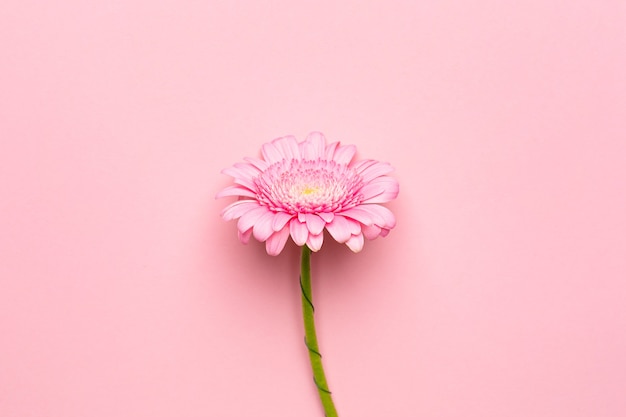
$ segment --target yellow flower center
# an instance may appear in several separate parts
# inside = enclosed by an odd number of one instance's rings
[[[319,187],[309,186],[305,186],[305,187],[302,191],[302,195],[308,195],[319,192]]]

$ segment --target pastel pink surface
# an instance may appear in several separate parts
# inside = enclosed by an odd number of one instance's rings
[[[226,202],[213,196],[230,181],[218,172],[277,136],[320,130],[330,139],[358,146],[359,156],[393,163],[401,189],[399,199],[389,204],[399,223],[387,237],[368,242],[359,255],[332,241],[313,257],[314,294],[319,337],[329,380],[341,416],[526,416],[614,417],[626,410],[626,310],[623,305],[626,292],[626,117],[626,14],[622,1],[436,2],[229,2],[153,1],[101,2],[8,0],[0,8],[0,398],[1,416],[322,416],[301,336],[297,250],[291,243],[279,257],[269,257],[260,243],[239,244],[235,226],[218,218]]]

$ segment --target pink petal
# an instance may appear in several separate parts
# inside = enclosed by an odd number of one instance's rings
[[[264,143],[261,150],[264,160],[271,164],[282,161],[284,158],[284,156],[273,143]]]
[[[255,175],[251,175],[248,171],[242,169],[235,166],[231,166],[226,168],[221,171],[221,173],[228,175],[236,179],[243,179],[247,180],[252,181]]]
[[[335,215],[333,221],[327,224],[326,228],[330,234],[337,242],[341,243],[345,243],[352,235],[351,231],[352,227],[351,223],[355,223],[353,221],[339,215]]]
[[[326,222],[317,215],[308,212],[305,216],[307,226],[311,234],[315,235],[320,234],[323,230]]]
[[[308,247],[314,252],[316,252],[320,250],[323,243],[323,233],[322,233],[315,235],[311,234],[310,233],[306,243]]]
[[[375,221],[370,213],[366,211],[360,209],[360,206],[345,210],[341,214],[346,217],[356,220],[367,226],[371,225],[375,223]],[[378,220],[382,222],[383,219],[377,217],[377,221]]]
[[[278,231],[283,229],[287,223],[288,222],[295,216],[284,212],[276,212],[272,223],[272,227],[274,231]]]
[[[322,213],[318,213],[318,216],[322,218],[326,223],[328,223],[332,221],[334,217],[334,213],[330,212],[320,212]]]
[[[373,225],[371,226],[364,226],[363,225],[362,230],[364,237],[370,240],[372,240],[376,238],[381,234],[381,230],[382,230],[379,226]]]
[[[384,203],[392,200],[396,198],[399,191],[399,186],[398,182],[395,178],[383,176],[372,180],[371,182],[362,187],[360,191],[364,199],[363,201],[367,203]]]
[[[326,140],[323,134],[319,132],[312,132],[305,138],[305,143],[308,142],[314,147],[312,149],[314,156],[312,159],[323,158],[325,154]]]
[[[334,142],[328,145],[327,145],[325,150],[324,159],[328,160],[329,161],[334,159],[335,150],[339,144],[339,142]]]
[[[352,235],[360,234],[362,229],[362,224],[357,221],[355,221],[351,219],[347,219],[349,222],[349,229]]]
[[[239,231],[244,232],[248,230],[254,226],[264,214],[268,212],[268,209],[264,206],[258,206],[258,207],[248,211],[241,216],[238,221],[237,226]]]
[[[294,218],[290,223],[290,233],[292,238],[297,245],[300,246],[304,245],[306,243],[309,233],[307,227],[305,223],[300,223],[299,220]]]
[[[262,171],[260,170],[252,164],[245,162],[239,162],[234,164],[234,167],[252,178],[255,178]]]
[[[238,178],[234,180],[235,183],[250,189],[254,189],[256,188],[254,183],[252,181],[244,179]]]
[[[301,159],[300,151],[298,145],[297,139],[293,136],[286,136],[274,140],[272,143],[282,154],[286,159]]]
[[[389,173],[394,170],[390,164],[381,162],[375,161],[375,163],[366,167],[361,171],[357,170],[362,178],[366,183],[376,178]]]
[[[278,255],[283,249],[288,239],[289,235],[289,228],[284,228],[276,232],[269,237],[266,242],[266,251],[269,255],[274,256]]]
[[[395,218],[390,210],[383,206],[375,204],[362,204],[362,205],[352,208],[341,213],[342,215],[356,220],[368,226],[375,224],[382,227],[393,228],[395,225]]]
[[[349,164],[356,152],[356,147],[353,145],[347,145],[345,146],[339,146],[335,151],[333,159],[339,164]]]
[[[236,185],[234,186],[229,186],[224,189],[217,194],[215,198],[220,198],[230,196],[240,196],[256,198],[256,194],[252,191],[247,188],[240,186]]]
[[[383,228],[382,230],[381,228],[381,234],[379,234],[383,237],[385,237],[389,234],[390,230],[390,229]]]
[[[243,233],[239,231],[238,232],[238,237],[241,243],[246,244],[248,243],[252,234],[252,229],[248,229],[247,231]]]
[[[231,176],[236,180],[234,182],[243,186],[250,189],[256,189],[253,181],[253,177],[233,166],[233,167],[226,168],[221,171],[222,173]]]
[[[375,224],[382,227],[390,229],[396,226],[396,221],[395,216],[387,207],[376,204],[364,204],[357,207],[360,209],[369,212],[373,217],[375,216],[384,220],[382,222],[376,221]]]
[[[377,163],[379,161],[368,159],[364,160],[356,161],[350,166],[358,173],[360,173],[365,169]]]
[[[272,222],[274,218],[274,213],[270,211],[266,211],[266,213],[262,215],[254,225],[253,228],[253,234],[255,238],[261,242],[266,240],[275,232],[272,228]]]
[[[359,190],[359,194],[361,194],[364,202],[369,202],[368,200],[372,199],[381,195],[385,192],[385,188],[379,185],[375,184],[366,184]]]
[[[363,247],[364,243],[364,239],[362,234],[357,234],[359,235],[353,235],[346,243],[346,244],[353,252],[357,253],[361,251]]]
[[[239,200],[230,204],[222,210],[221,214],[224,220],[229,221],[240,217],[247,212],[260,207],[256,200],[250,200],[247,199],[243,200]]]
[[[303,142],[301,143],[300,144],[300,152],[302,156],[302,159],[307,160],[316,160],[318,157],[318,155],[314,145],[308,142]]]
[[[254,166],[260,171],[264,171],[270,166],[266,161],[256,158],[249,157],[245,157],[244,160]]]

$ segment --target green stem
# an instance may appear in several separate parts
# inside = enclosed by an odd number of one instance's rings
[[[302,303],[305,334],[305,343],[308,350],[312,369],[314,382],[317,387],[318,391],[325,413],[326,417],[337,417],[338,415],[333,402],[322,364],[322,357],[319,351],[314,319],[314,307],[312,301],[310,260],[311,250],[303,244],[301,256],[301,271],[300,282],[302,294]]]

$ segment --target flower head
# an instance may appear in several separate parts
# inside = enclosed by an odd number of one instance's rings
[[[261,242],[266,242],[266,252],[271,255],[279,255],[290,236],[298,246],[306,245],[314,252],[321,248],[324,237],[324,228],[338,243],[345,243],[353,252],[360,252],[364,243],[364,238],[373,239],[379,236],[386,236],[395,225],[395,217],[389,209],[381,205],[396,198],[399,190],[398,182],[394,178],[387,176],[393,169],[389,164],[371,160],[352,161],[356,152],[356,147],[352,145],[342,146],[338,141],[327,145],[325,137],[321,133],[313,132],[303,141],[299,143],[293,135],[279,138],[262,146],[262,159],[248,158],[221,172],[234,178],[235,185],[230,186],[218,193],[217,197],[238,196],[239,200],[227,206],[222,212],[222,217],[226,220],[238,219],[239,239],[246,244],[252,235]]]

